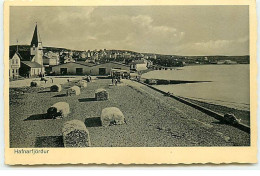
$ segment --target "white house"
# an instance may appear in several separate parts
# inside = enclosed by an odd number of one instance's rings
[[[147,62],[144,61],[146,60],[137,60],[131,63],[130,64],[130,70],[139,71],[148,69],[147,68]]]

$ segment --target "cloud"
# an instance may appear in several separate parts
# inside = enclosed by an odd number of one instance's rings
[[[217,8],[198,7],[198,9],[184,7],[180,9],[179,7],[81,7],[12,7],[10,17],[10,44],[16,44],[16,38],[22,44],[30,44],[35,23],[37,20],[42,41],[44,46],[52,46],[83,50],[107,48],[108,49],[126,49],[141,52],[149,52],[167,54],[196,55],[219,55],[217,54],[231,55],[248,54],[249,50],[248,21],[245,10],[239,11],[230,7],[224,7],[225,17],[231,14],[232,18],[219,18],[213,10]],[[211,17],[205,18],[205,11],[200,16],[201,9],[207,10],[207,14]],[[240,20],[234,20],[233,14],[238,14]]]
[[[74,8],[67,8],[65,11],[63,8],[59,8],[55,9],[56,11],[57,16],[56,16],[55,20],[57,20],[61,22],[66,24],[66,21],[70,22],[72,20],[85,20],[89,19],[92,13],[94,12],[95,8],[96,7],[86,7],[84,8],[80,7],[76,7]]]
[[[247,55],[249,52],[249,41],[247,36],[246,36],[233,40],[211,40],[203,42],[187,43],[179,46],[177,50],[178,54],[183,55],[184,53],[188,53],[188,51],[194,55]]]
[[[186,34],[183,32],[179,31],[175,28],[164,25],[157,25],[153,24],[153,19],[149,16],[145,15],[131,16],[124,15],[122,16],[109,16],[91,23],[91,27],[87,30],[100,41],[100,47],[109,48],[118,48],[119,45],[123,49],[127,49],[144,52],[148,52],[155,51],[161,53],[165,52],[169,52],[173,48],[174,44],[178,43]],[[106,32],[99,32],[99,29],[105,29]]]

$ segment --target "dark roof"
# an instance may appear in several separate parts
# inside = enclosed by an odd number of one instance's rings
[[[24,61],[20,62],[32,68],[42,68],[42,67],[39,63],[35,62],[27,61]]]
[[[12,59],[16,52],[17,51],[12,50],[14,51],[9,50],[9,59]]]
[[[37,24],[36,24],[33,36],[31,43],[31,46],[35,45],[35,47],[37,47],[39,42],[40,42],[40,39],[38,35]]]
[[[9,51],[9,59],[12,59],[15,54],[16,53],[20,59],[22,61],[26,61],[26,60],[30,61],[30,54],[27,50],[26,52],[22,51],[23,52],[19,51],[20,52],[14,51]]]
[[[21,57],[21,61],[31,61],[31,58],[30,51],[19,51],[19,53]]]

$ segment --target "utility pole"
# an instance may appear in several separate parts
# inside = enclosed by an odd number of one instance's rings
[[[18,54],[18,38],[17,41],[17,46],[16,51]]]

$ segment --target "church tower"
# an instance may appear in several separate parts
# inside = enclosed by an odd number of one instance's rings
[[[36,24],[32,39],[30,47],[30,53],[32,60],[30,61],[35,62],[36,62],[43,66],[43,52],[42,41],[41,43],[40,38],[37,28],[37,24]]]

